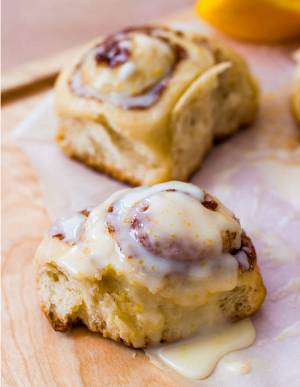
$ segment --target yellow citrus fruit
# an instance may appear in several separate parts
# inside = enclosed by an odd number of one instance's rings
[[[300,37],[300,0],[198,0],[196,3],[196,11],[200,17],[224,33],[236,38],[242,40],[272,43],[289,40]]]

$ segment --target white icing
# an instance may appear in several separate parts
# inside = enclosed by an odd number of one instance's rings
[[[234,375],[244,375],[250,372],[251,367],[248,363],[244,362],[236,361],[238,362],[233,362],[227,363],[225,364],[225,368],[231,373]]]
[[[164,184],[155,186],[145,189],[143,187],[124,194],[114,205],[114,213],[108,215],[108,221],[120,231],[117,237],[121,239],[121,246],[125,246],[128,239],[129,233],[134,238],[130,222],[139,212],[139,217],[143,224],[144,233],[152,245],[163,242],[166,243],[166,248],[170,249],[173,242],[178,240],[187,245],[193,245],[202,257],[211,258],[222,253],[223,244],[221,234],[222,230],[228,230],[237,234],[241,232],[239,224],[236,220],[232,218],[232,212],[224,211],[220,204],[218,211],[211,211],[203,206],[198,202],[204,200],[204,192],[197,187],[186,184],[178,184],[171,182]],[[130,240],[132,248],[136,250],[137,254],[142,255],[141,247],[135,243],[135,240]],[[240,238],[238,236],[233,244],[234,248],[240,248]],[[181,191],[172,192],[162,191],[172,187]],[[141,207],[149,207],[145,212],[141,213]],[[184,245],[180,247],[183,255],[186,250]],[[183,194],[186,191],[189,195]],[[124,242],[121,238],[125,238]],[[129,251],[127,254],[131,255]]]
[[[84,228],[84,223],[86,219],[86,216],[80,213],[76,212],[75,213],[71,213],[67,215],[62,216],[59,218],[57,220],[49,230],[49,234],[52,235],[62,234],[65,241],[71,243],[75,243],[79,241],[79,238]]]
[[[110,83],[109,74],[110,76],[110,71],[108,68],[104,68],[101,72],[95,79],[93,83],[93,88],[97,90],[102,88],[106,85]],[[90,67],[94,68],[96,67],[92,66]]]
[[[300,320],[298,321],[297,321],[293,324],[290,326],[285,328],[276,338],[276,340],[281,340],[286,338],[287,337],[293,337],[300,336]]]
[[[113,92],[109,94],[103,94],[98,92],[93,88],[87,84],[83,84],[82,79],[82,74],[79,68],[74,74],[71,83],[72,89],[77,95],[89,98],[93,97],[99,100],[123,107],[125,109],[129,109],[138,106],[151,106],[156,100],[156,88],[150,90],[149,92],[141,95],[135,96],[131,96],[126,93],[121,93]],[[167,82],[167,79],[166,79],[161,82]],[[157,87],[163,84],[160,82]]]
[[[71,80],[71,88],[77,95],[95,99],[123,107],[125,109],[136,107],[147,107],[152,105],[157,99],[161,89],[165,86],[175,64],[176,58],[172,49],[166,42],[143,33],[136,30],[134,33],[118,33],[114,38],[118,45],[129,50],[130,54],[130,61],[113,68],[99,65],[95,59],[99,48],[98,46],[88,52],[80,66],[75,72]],[[142,92],[146,89],[150,89],[147,93]],[[151,67],[148,66],[151,60]],[[159,32],[163,35],[162,31]]]
[[[241,231],[240,225],[231,212],[219,202],[216,211],[212,211],[206,208],[199,202],[204,200],[204,191],[190,184],[179,182],[169,182],[150,187],[143,187],[121,191],[101,205],[93,209],[87,219],[80,241],[59,258],[58,264],[66,269],[75,277],[79,279],[90,277],[100,278],[104,269],[110,265],[118,275],[125,275],[131,284],[141,283],[154,293],[163,288],[164,284],[163,278],[170,273],[180,278],[183,272],[186,281],[195,281],[195,287],[193,297],[183,291],[175,302],[182,304],[192,303],[202,305],[208,295],[221,291],[233,290],[237,283],[238,263],[236,258],[230,254],[222,252],[222,239],[219,234],[223,230],[230,230],[236,233],[236,238],[233,243],[234,248],[239,248]],[[143,214],[149,217],[143,226],[150,241],[154,243],[156,234],[161,241],[178,240],[183,251],[190,245],[196,247],[195,251],[202,254],[197,260],[186,261],[184,256],[180,256],[177,250],[178,259],[166,259],[144,248],[135,238],[130,229],[130,218],[140,206],[137,202],[149,204],[149,212]],[[106,221],[115,228],[114,236],[109,234]],[[113,204],[113,212],[107,212],[110,204]],[[176,192],[164,192],[168,189],[176,189]]]
[[[297,299],[300,293],[300,277],[296,277],[290,279],[287,284],[280,289],[278,291],[277,295],[270,298],[271,301],[277,301],[278,299],[282,299],[286,297],[291,294],[295,295],[291,298],[290,302],[296,302]]]
[[[133,45],[131,41],[129,40],[122,40],[119,42],[119,46],[122,48],[127,49],[130,51],[132,49]]]
[[[238,261],[240,265],[241,265],[243,269],[248,270],[249,270],[250,267],[248,259],[246,253],[243,251],[239,251],[236,255],[235,253],[235,257]]]
[[[260,172],[260,176],[268,187],[272,187],[272,193],[281,197],[285,200],[292,204],[295,208],[300,209],[300,195],[295,195],[295,193],[300,192],[300,164],[290,164],[284,160],[276,159],[271,160],[265,159],[267,160],[259,160],[260,163],[256,162],[256,166]]]
[[[125,80],[131,75],[132,75],[136,67],[134,63],[132,62],[125,62],[120,68],[118,72],[118,76],[121,82]]]
[[[97,228],[90,228],[87,224],[86,227],[85,237],[81,242],[74,246],[59,258],[59,265],[67,269],[76,279],[83,279],[87,277],[94,277],[101,276],[101,269],[110,263],[110,257],[114,258],[116,254],[115,247],[115,243],[107,232],[107,228],[103,217],[97,220]],[[90,216],[93,217],[92,213]]]
[[[189,378],[196,379],[203,379],[210,375],[218,362],[223,356],[233,351],[242,349],[248,347],[254,342],[256,333],[250,318],[247,318],[238,322],[231,324],[225,324],[218,327],[212,332],[196,336],[195,337],[162,347],[162,346],[145,350],[146,354],[150,356],[150,359],[159,357],[160,360],[166,363],[181,374]],[[243,365],[245,368],[245,372],[250,369]],[[236,374],[239,367],[236,364]],[[240,370],[240,375],[243,374]]]
[[[264,251],[273,262],[280,265],[295,261],[299,259],[299,254],[291,245],[291,244],[284,241],[281,237],[277,235],[273,232],[270,232],[262,234],[261,239],[265,242],[266,246],[264,247]]]
[[[188,193],[198,200],[203,202],[204,198],[204,191],[200,189],[196,186],[192,184],[189,184],[177,181],[172,181],[164,183],[158,184],[148,187],[139,187],[135,189],[128,191],[123,194],[122,201],[124,205],[127,210],[144,197],[169,189],[175,189],[184,192]]]

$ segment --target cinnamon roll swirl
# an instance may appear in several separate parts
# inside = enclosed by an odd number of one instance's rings
[[[222,45],[207,38],[191,33],[184,33],[161,27],[153,27],[129,28],[105,38],[97,39],[87,46],[72,63],[68,64],[59,76],[56,86],[56,110],[58,118],[58,124],[55,137],[57,142],[68,155],[78,159],[89,165],[135,185],[154,184],[172,179],[185,180],[199,166],[204,155],[212,145],[215,138],[222,138],[237,130],[240,125],[251,122],[256,111],[257,103],[257,88],[245,62],[241,57]]]
[[[36,252],[35,260],[41,305],[55,330],[66,331],[73,325],[82,322],[91,330],[101,332],[105,336],[137,348],[164,342],[171,342],[187,337],[226,320],[241,319],[253,313],[261,304],[265,296],[265,290],[256,260],[255,250],[250,240],[243,231],[238,220],[231,211],[218,200],[195,186],[180,182],[170,182],[151,186],[119,191],[98,207],[60,218],[51,228]]]

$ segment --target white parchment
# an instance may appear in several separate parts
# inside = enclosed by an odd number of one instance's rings
[[[300,385],[300,336],[288,336],[280,340],[276,339],[284,329],[296,323],[300,318],[300,297],[282,297],[280,290],[293,280],[300,277],[300,129],[291,117],[289,100],[291,76],[294,64],[291,58],[291,53],[295,46],[277,47],[257,46],[236,41],[213,32],[224,39],[247,58],[254,73],[260,81],[263,95],[257,120],[252,126],[238,133],[212,150],[206,158],[200,171],[193,177],[192,182],[215,195],[225,204],[234,211],[256,246],[259,264],[268,294],[265,302],[258,312],[252,318],[256,328],[257,336],[255,343],[249,348],[229,354],[221,360],[211,376],[202,381],[193,381],[180,378],[176,381],[183,386],[225,387],[280,386],[296,387]],[[52,92],[46,98],[15,131],[18,143],[30,158],[38,176],[44,195],[46,208],[52,220],[66,212],[83,209],[100,203],[116,190],[124,187],[124,184],[92,170],[76,161],[68,159],[52,140],[55,123]],[[226,361],[248,361],[252,368],[248,375],[241,376],[232,375],[223,368]],[[192,26],[177,22],[176,26],[211,32],[210,28],[195,22]]]
[[[53,221],[59,216],[67,212],[82,209],[98,204],[115,191],[125,186],[118,181],[96,172],[77,161],[67,158],[64,154],[55,144],[53,140],[53,134],[55,127],[55,117],[53,111],[54,94],[50,92],[37,108],[15,129],[15,133],[18,143],[29,156],[36,171],[44,194],[45,206],[50,217]]]

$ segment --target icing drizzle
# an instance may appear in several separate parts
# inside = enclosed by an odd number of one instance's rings
[[[216,199],[210,196],[210,201],[217,203],[208,209],[205,204],[209,196],[204,191],[190,184],[179,182],[170,182],[148,187],[141,187],[118,192],[101,205],[90,210],[70,215],[71,221],[66,221],[69,216],[61,217],[49,231],[51,237],[57,238],[57,234],[62,234],[59,239],[72,245],[69,250],[59,258],[58,263],[78,279],[89,277],[101,277],[103,270],[107,267],[112,267],[117,274],[126,276],[129,282],[143,284],[154,292],[158,291],[163,284],[163,277],[170,275],[180,277],[184,273],[188,281],[198,281],[202,278],[206,287],[209,279],[209,291],[230,290],[235,286],[237,279],[237,270],[252,270],[255,257],[255,251],[252,245],[250,254],[250,239],[243,234],[239,223],[232,213]],[[212,280],[216,275],[220,279],[216,282]]]
[[[188,56],[187,52],[180,44],[172,42],[170,38],[165,35],[166,28],[146,27],[130,28],[108,37],[102,42],[88,52],[83,59],[78,65],[70,81],[70,88],[73,93],[80,97],[95,99],[101,102],[107,102],[121,107],[124,109],[145,109],[154,105],[158,100],[162,94],[179,63]],[[166,72],[162,72],[162,76],[151,83],[137,93],[133,94],[115,91],[110,93],[102,93],[98,91],[90,84],[84,82],[82,75],[83,67],[88,56],[92,55],[97,65],[103,66],[109,69],[113,69],[121,65],[125,65],[130,64],[131,73],[135,63],[128,62],[132,55],[132,37],[134,33],[142,34],[157,39],[168,47],[173,52],[173,60]]]

